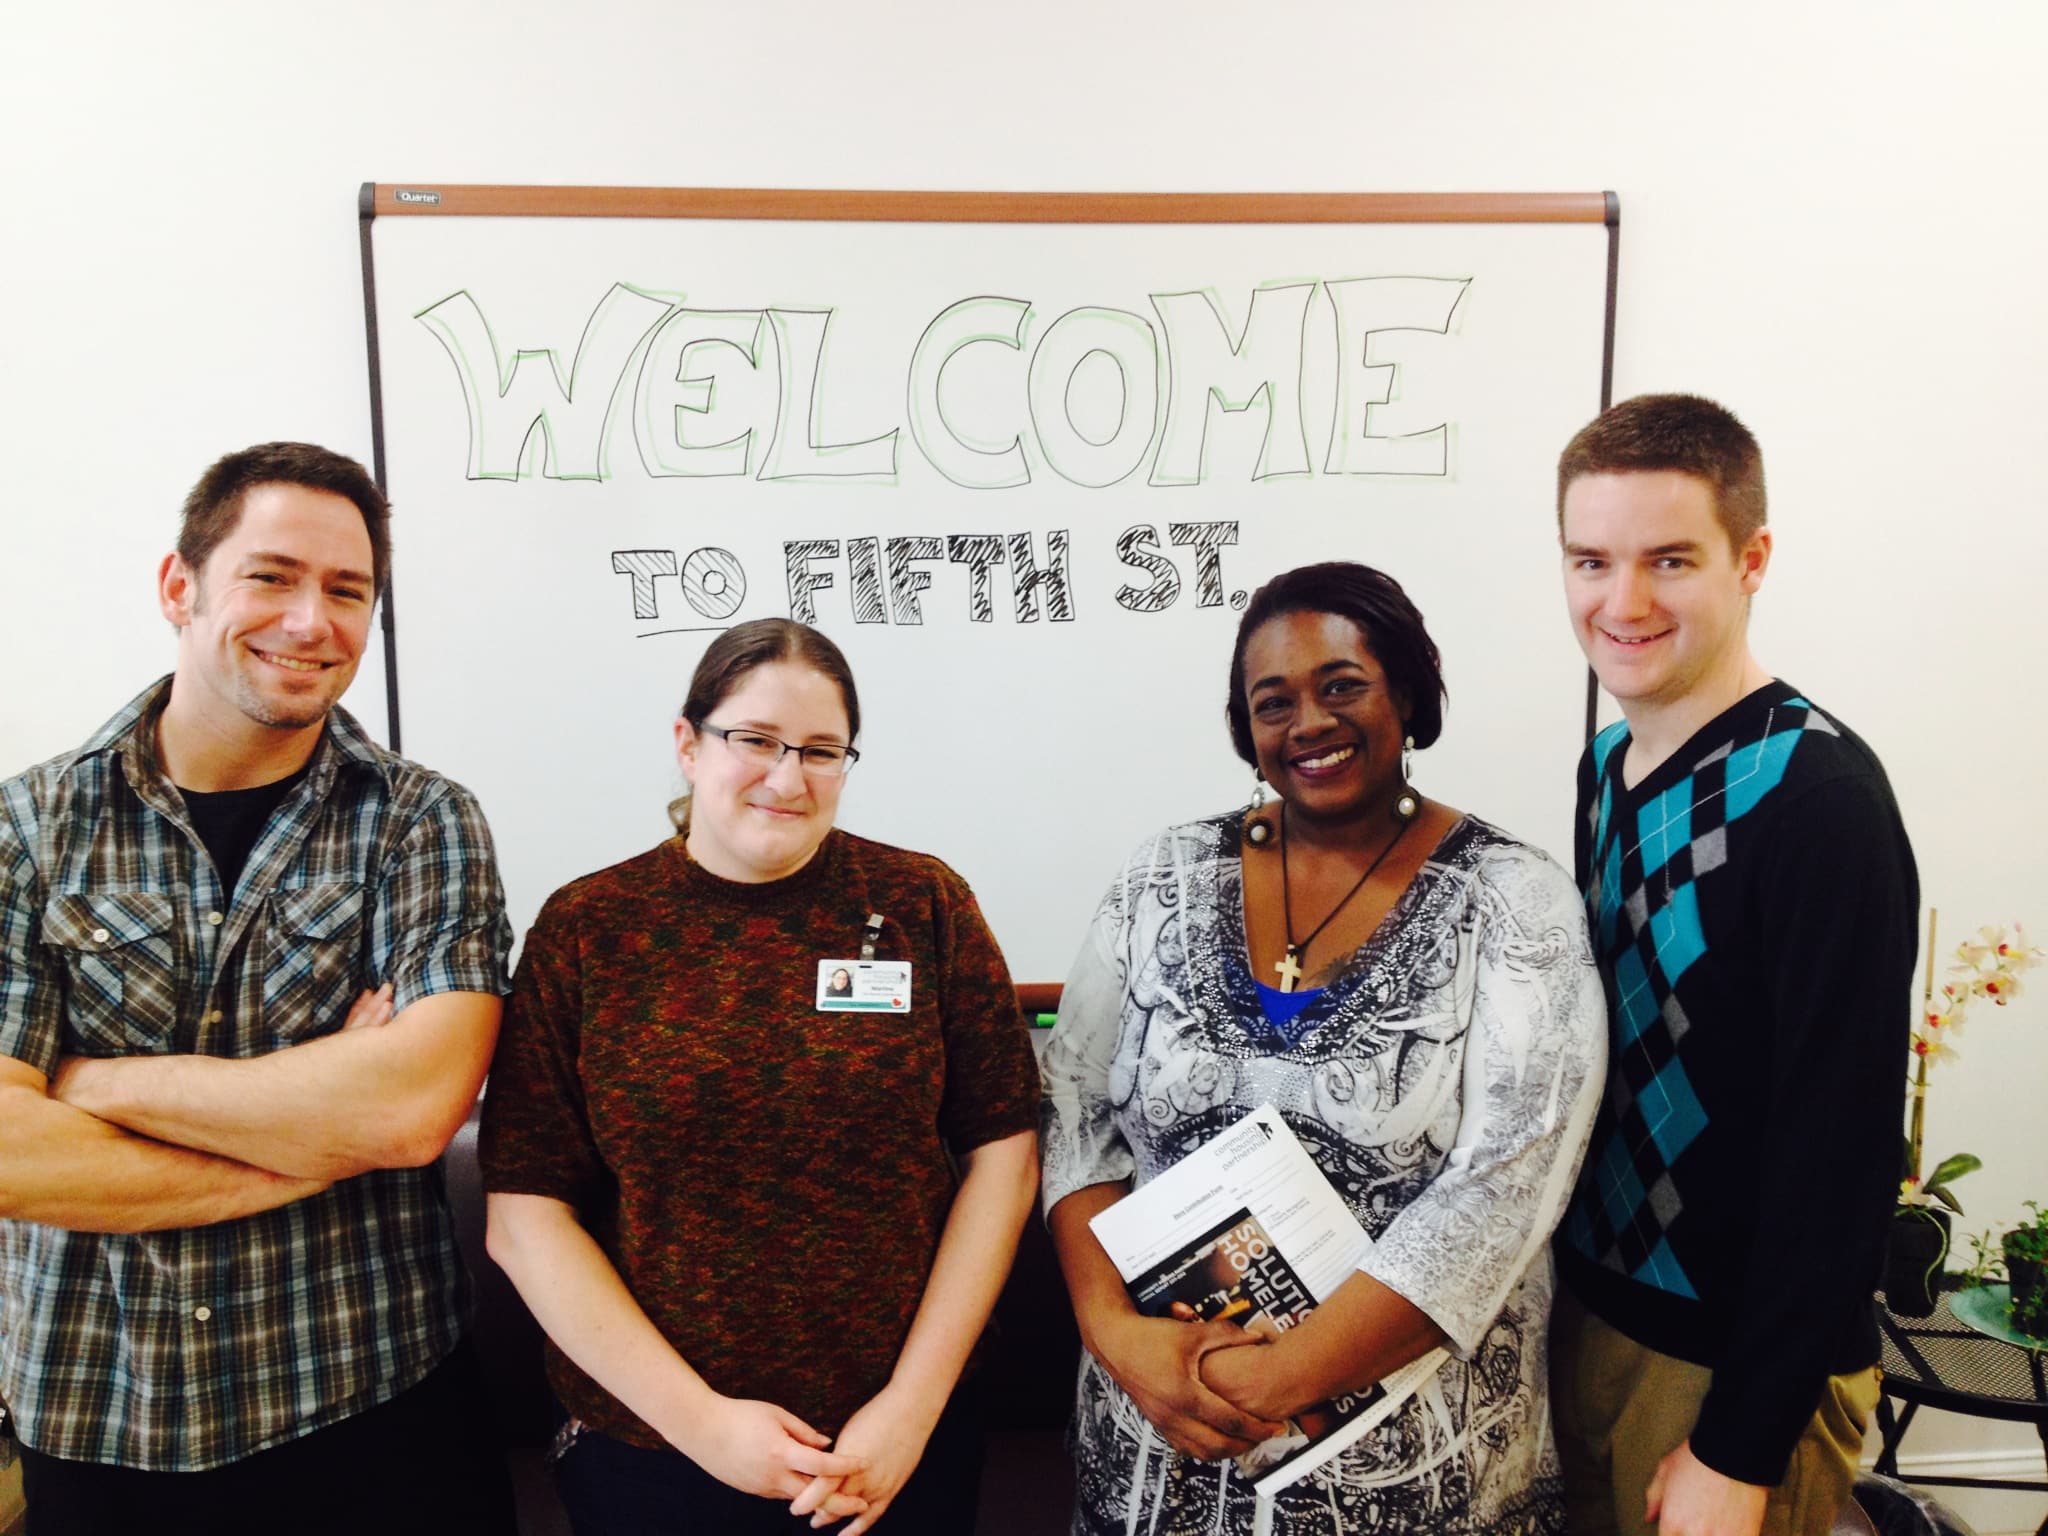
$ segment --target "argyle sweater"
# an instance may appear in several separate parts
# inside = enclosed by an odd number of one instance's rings
[[[1718,716],[1631,789],[1622,780],[1629,730],[1620,723],[1597,736],[1580,764],[1576,865],[1608,994],[1611,1047],[1608,1087],[1578,1187],[1556,1244],[1562,1280],[1587,1308],[1642,1345],[1711,1368],[1713,1379],[1690,1439],[1704,1464],[1749,1484],[1777,1483],[1830,1375],[1864,1369],[1878,1358],[1872,1299],[1897,1180],[1918,894],[1914,860],[1882,767],[1864,743],[1785,684],[1773,681]]]

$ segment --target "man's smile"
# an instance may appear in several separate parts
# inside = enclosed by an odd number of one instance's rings
[[[1622,635],[1600,627],[1598,632],[1609,642],[1618,646],[1629,647],[1644,645],[1669,635],[1672,631],[1668,628],[1650,634],[1638,635]]]
[[[292,671],[313,672],[330,668],[337,663],[312,658],[289,656],[252,647],[254,654],[267,663]]]

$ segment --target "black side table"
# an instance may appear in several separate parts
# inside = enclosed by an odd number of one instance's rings
[[[1881,1334],[1881,1395],[1876,1409],[1882,1445],[1875,1471],[1898,1478],[1897,1449],[1921,1406],[1979,1417],[2034,1424],[2048,1452],[2048,1359],[2043,1353],[1984,1336],[1954,1317],[1950,1308],[1953,1287],[1942,1290],[1934,1313],[1923,1319],[1892,1314],[1879,1293],[1878,1312]],[[1907,1481],[1934,1486],[1964,1486],[2048,1493],[2048,1482],[1918,1475]],[[1893,1414],[1893,1397],[1905,1404],[1902,1414]],[[2048,1536],[2048,1519],[2044,1519],[2036,1536]]]

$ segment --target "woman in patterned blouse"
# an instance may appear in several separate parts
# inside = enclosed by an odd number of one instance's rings
[[[1252,1490],[1231,1460],[1316,1402],[1366,1386],[1442,1344],[1451,1351],[1440,1371],[1384,1424],[1277,1497],[1274,1532],[1560,1532],[1563,1513],[1546,1399],[1545,1328],[1553,1280],[1547,1244],[1583,1152],[1604,1067],[1604,1007],[1577,890],[1553,860],[1482,821],[1419,795],[1407,782],[1406,743],[1426,749],[1440,733],[1444,692],[1437,650],[1397,582],[1364,566],[1328,563],[1282,574],[1253,597],[1239,629],[1226,700],[1231,740],[1278,800],[1160,832],[1139,847],[1107,894],[1067,985],[1045,1068],[1044,1198],[1086,1346],[1076,1411],[1077,1533],[1252,1531],[1259,1522]],[[1301,1325],[1267,1342],[1221,1322],[1179,1322],[1138,1315],[1086,1221],[1263,1102],[1277,1107],[1374,1241],[1356,1272]]]

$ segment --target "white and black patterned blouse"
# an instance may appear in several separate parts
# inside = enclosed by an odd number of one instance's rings
[[[1058,1024],[1045,1058],[1044,1199],[1047,1208],[1086,1185],[1149,1179],[1260,1103],[1272,1102],[1345,1197],[1375,1243],[1362,1267],[1429,1315],[1448,1334],[1453,1354],[1433,1381],[1377,1431],[1278,1498],[1275,1534],[1561,1532],[1564,1523],[1546,1391],[1546,1326],[1553,1284],[1547,1242],[1572,1187],[1604,1075],[1606,1020],[1579,892],[1548,856],[1471,817],[1450,831],[1379,928],[1283,1034],[1264,1020],[1245,949],[1238,813],[1170,829],[1139,847],[1106,897],[1065,988]],[[1075,1532],[1174,1536],[1253,1530],[1254,1495],[1230,1463],[1200,1464],[1169,1447],[1104,1371],[1084,1355],[1075,1420],[1078,1491]]]

